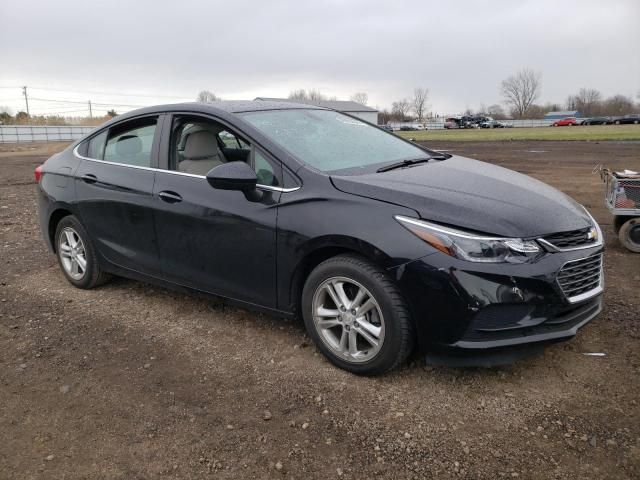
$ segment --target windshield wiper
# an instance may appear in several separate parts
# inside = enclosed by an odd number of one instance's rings
[[[431,160],[444,160],[448,158],[447,156],[443,155],[436,155],[427,157],[415,159],[407,159],[381,167],[376,170],[377,173],[384,172],[400,168],[403,168],[422,163],[425,163]]]

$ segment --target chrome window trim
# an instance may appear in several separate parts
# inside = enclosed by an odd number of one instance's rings
[[[138,166],[90,158],[79,154],[78,150],[81,144],[78,144],[73,150],[73,155],[80,159],[99,163],[119,166],[144,170],[167,173],[175,175],[179,175],[197,178],[206,179],[206,176],[193,174],[185,172],[181,172],[151,167]],[[265,190],[284,193],[290,193],[296,191],[301,188],[300,186],[287,188],[258,184],[255,187],[261,190]]]

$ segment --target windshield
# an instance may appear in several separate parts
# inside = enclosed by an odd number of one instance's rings
[[[426,151],[403,140],[394,135],[363,122],[334,111],[296,109],[253,112],[242,114],[243,118],[272,140],[303,162],[323,172],[333,172],[343,174],[353,174],[374,171],[376,166],[407,160],[421,159],[430,157]]]

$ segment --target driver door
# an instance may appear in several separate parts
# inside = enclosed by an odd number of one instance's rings
[[[155,206],[155,220],[158,249],[164,277],[175,283],[229,298],[271,308],[276,308],[276,214],[280,193],[276,189],[264,189],[258,199],[249,201],[241,191],[216,190],[205,179],[206,171],[222,163],[239,160],[260,165],[259,182],[269,182],[271,187],[281,185],[281,168],[278,162],[261,152],[247,141],[232,133],[229,128],[208,118],[173,115],[170,129],[165,129],[161,145],[162,170],[157,171],[153,194]]]

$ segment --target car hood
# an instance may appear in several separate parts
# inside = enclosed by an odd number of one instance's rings
[[[487,163],[457,156],[442,161],[431,162],[385,172],[351,176],[332,176],[333,185],[340,191],[392,203],[414,209],[422,219],[489,234],[510,237],[532,237],[589,227],[592,223],[582,207],[568,196],[544,183],[523,174]]]

